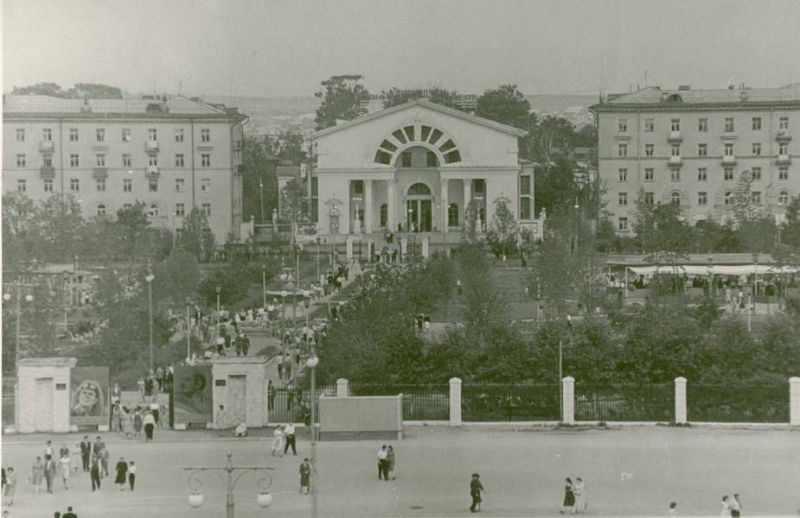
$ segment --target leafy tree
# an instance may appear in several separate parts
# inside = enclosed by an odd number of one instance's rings
[[[406,103],[421,98],[427,98],[430,102],[456,109],[454,102],[458,94],[455,90],[452,91],[437,87],[425,90],[418,89],[416,90],[405,90],[393,86],[390,90],[382,92],[384,99],[384,108],[388,108]]]
[[[642,192],[636,202],[636,212],[633,224],[642,252],[647,253],[667,252],[674,254],[673,258],[688,252],[691,241],[691,227],[684,221],[680,207],[675,204],[655,204],[647,203]]]
[[[120,88],[103,84],[91,83],[76,83],[73,88],[69,90],[67,94],[72,98],[82,98],[87,97],[91,99],[123,99],[122,92]]]
[[[165,261],[156,263],[153,267],[153,274],[156,280],[153,286],[153,298],[173,306],[182,306],[188,300],[196,300],[200,279],[200,273],[199,264],[196,256],[188,251],[173,249]]]
[[[566,214],[574,210],[575,201],[581,194],[575,181],[575,174],[574,167],[565,156],[556,156],[552,163],[541,165],[536,168],[535,177],[534,204],[538,214],[544,209],[550,215]]]
[[[456,261],[462,286],[465,303],[464,316],[469,335],[474,338],[476,345],[481,348],[486,345],[488,334],[493,327],[503,323],[503,315],[505,308],[505,303],[501,293],[497,290],[491,278],[491,269],[484,247],[479,244],[464,244],[457,250]]]
[[[495,213],[490,223],[487,235],[487,242],[490,248],[496,257],[512,257],[517,249],[518,231],[518,226],[513,214],[508,208],[505,202],[501,201],[496,204]]]
[[[194,207],[184,221],[183,232],[181,237],[180,246],[185,252],[193,256],[196,260],[205,259],[211,256],[214,250],[215,244],[215,239],[213,234],[210,230],[206,214],[201,208]]]
[[[364,77],[360,75],[337,75],[321,82],[322,89],[314,94],[323,101],[317,110],[315,120],[317,130],[335,126],[338,120],[351,120],[366,113],[366,109],[361,107],[361,101],[369,100],[369,92],[360,82]]]
[[[14,86],[12,90],[12,95],[43,95],[55,97],[62,97],[66,98],[67,94],[58,84],[50,82],[43,82],[32,85],[21,87]]]
[[[785,211],[785,222],[782,228],[781,242],[799,251],[800,251],[800,195],[792,198]]]
[[[754,203],[752,191],[752,176],[750,170],[746,170],[741,173],[734,192],[733,207],[734,219],[737,225],[741,225],[761,218],[763,214],[760,206]]]
[[[477,115],[498,122],[523,129],[529,129],[531,107],[529,102],[521,92],[517,89],[517,85],[506,84],[500,86],[496,89],[486,91],[477,99]]]
[[[272,154],[274,142],[266,135],[259,137],[245,136],[243,146],[242,181],[242,205],[243,217],[246,221],[253,215],[256,222],[263,224],[271,221],[272,212],[278,205],[278,185],[276,173],[276,167],[279,159]],[[262,197],[263,190],[263,218],[261,217]]]
[[[291,131],[281,132],[278,138],[279,143],[278,148],[277,158],[287,161],[293,164],[298,164],[306,162],[307,158],[307,153],[304,148],[304,138],[302,134]]]
[[[59,196],[55,195],[43,202],[42,210],[37,213],[41,216],[39,226],[40,238],[44,241],[46,260],[52,262],[72,262],[81,250],[85,227],[85,222],[82,217],[80,205],[72,195]]]
[[[39,230],[40,210],[29,197],[22,193],[10,193],[3,196],[2,201],[2,231],[3,239],[2,256],[4,270],[21,271],[31,267],[33,259],[42,260],[45,256]]]
[[[309,202],[307,189],[303,181],[296,178],[289,181],[284,187],[281,192],[283,214],[281,216],[286,219],[294,221],[298,218],[303,218],[309,216]]]
[[[565,156],[572,147],[576,137],[575,128],[569,121],[561,117],[550,116],[546,116],[535,125],[531,135],[534,157],[539,161],[545,163],[549,163],[553,161],[556,156]]]
[[[150,221],[145,202],[138,201],[130,207],[123,207],[117,211],[117,218],[115,224],[116,229],[115,232],[118,242],[118,248],[125,257],[133,261],[147,256],[153,243],[153,238],[150,227]]]

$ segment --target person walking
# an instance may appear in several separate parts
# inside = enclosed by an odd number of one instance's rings
[[[393,449],[393,446],[389,445],[387,449],[387,474],[393,481],[395,478],[395,453]]]
[[[721,504],[720,517],[727,518],[732,516],[730,503],[728,495],[724,495],[721,500]]]
[[[52,443],[49,439],[46,443],[44,453],[44,459],[45,461],[49,460],[53,458],[53,450]]]
[[[59,459],[62,482],[65,490],[69,489],[68,486],[68,482],[71,472],[71,458],[68,452]]]
[[[382,445],[381,449],[379,450],[377,454],[378,476],[380,480],[388,481],[388,452],[387,445]]]
[[[101,487],[100,466],[99,462],[99,458],[95,457],[92,462],[90,470],[90,475],[92,487],[92,491],[99,490]]]
[[[4,496],[5,504],[12,507],[15,494],[17,482],[17,476],[15,472],[13,467],[9,467],[6,471],[6,483],[4,489]]]
[[[71,456],[71,468],[76,477],[81,470],[80,466],[82,465],[80,445],[78,442],[75,442],[70,452]]]
[[[562,507],[560,511],[562,514],[566,512],[575,513],[575,498],[573,484],[572,480],[569,478],[565,478],[565,490],[563,502]]]
[[[150,412],[152,414],[154,421],[154,425],[161,428],[162,420],[160,417],[160,405],[155,398],[149,406]]]
[[[284,454],[286,454],[291,446],[293,455],[297,456],[296,448],[296,444],[295,427],[292,421],[285,427],[285,437]]]
[[[267,394],[268,392],[268,411],[274,411],[274,406],[276,395],[276,390],[270,379],[268,382]]]
[[[480,511],[480,507],[482,500],[481,493],[486,491],[485,490],[480,480],[480,475],[477,473],[473,473],[470,483],[470,494],[472,501],[469,510],[474,513]]]
[[[137,469],[134,461],[130,461],[127,472],[128,474],[128,480],[130,491],[134,491]]]
[[[739,499],[739,495],[737,492],[730,501],[731,516],[735,518],[741,516],[742,505]]]
[[[108,477],[109,475],[109,462],[110,454],[108,449],[104,448],[101,452],[100,458],[101,472],[103,478]]]
[[[42,461],[41,457],[37,456],[32,466],[31,482],[34,488],[34,493],[38,495],[40,491],[42,484],[44,476],[44,464]]]
[[[133,421],[133,425],[134,437],[139,437],[142,431],[143,421],[139,405],[137,406],[134,412]]]
[[[61,518],[78,518],[77,514],[73,512],[73,507],[68,505],[67,512],[62,515],[61,514]]]
[[[573,492],[575,497],[575,513],[585,511],[587,507],[584,490],[585,485],[581,477],[577,477],[573,488]]]
[[[120,491],[123,491],[127,480],[128,465],[125,461],[121,456],[116,466],[116,475],[115,482],[119,487]]]
[[[146,441],[153,441],[153,432],[155,425],[155,421],[154,417],[151,412],[147,412],[144,417],[143,421],[145,433],[145,437]]]
[[[91,450],[92,446],[90,441],[88,435],[84,435],[83,439],[80,444],[80,448],[83,470],[85,472],[89,472],[90,468],[90,462]]]
[[[282,426],[279,425],[275,427],[273,433],[272,452],[272,456],[283,456],[283,452],[282,452],[284,436]]]
[[[56,477],[57,471],[56,461],[52,458],[45,460],[44,472],[45,482],[46,480],[47,493],[53,493],[53,489],[54,481]]]
[[[300,493],[309,494],[310,490],[310,484],[311,466],[308,458],[304,458],[303,462],[301,463],[299,468],[300,478]]]
[[[670,502],[668,510],[668,516],[671,517],[677,517],[678,515],[677,506],[677,502],[673,501],[674,502]]]

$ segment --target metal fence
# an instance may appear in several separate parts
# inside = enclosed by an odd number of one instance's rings
[[[664,384],[608,384],[598,385],[575,382],[575,420],[580,421],[655,421],[670,422],[674,420],[674,385],[670,383]]]
[[[348,387],[352,396],[394,396],[403,393],[403,420],[449,420],[449,384],[352,384]]]
[[[310,391],[298,389],[276,389],[274,399],[268,402],[269,408],[269,423],[285,423],[289,422],[304,423],[310,423]],[[328,396],[333,396],[337,393],[335,385],[328,386],[321,386],[316,388],[316,393],[317,401],[321,394]]]
[[[17,379],[15,378],[3,378],[2,383],[2,425],[4,429],[7,426],[13,426],[15,423],[15,395]]]
[[[526,384],[484,384],[462,384],[462,420],[469,422],[513,421],[560,420],[560,405],[559,384],[530,383]]]
[[[784,384],[764,385],[732,386],[687,384],[687,419],[691,422],[738,422],[785,423],[789,422],[789,387],[788,382]]]

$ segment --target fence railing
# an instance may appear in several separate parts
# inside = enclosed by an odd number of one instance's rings
[[[575,419],[579,421],[662,421],[669,422],[674,419],[674,384],[616,384],[598,385],[575,382]]]
[[[462,420],[467,422],[504,421],[523,421],[552,420],[556,421],[560,419],[560,403],[559,384],[532,383],[528,384],[462,384]]]
[[[687,417],[690,422],[745,422],[784,423],[789,421],[789,384],[733,386],[709,385],[700,385],[687,383]]]
[[[310,422],[310,391],[306,390],[292,389],[275,389],[275,397],[269,404],[269,423],[285,423],[290,422],[303,423]],[[316,388],[316,394],[317,402],[321,395],[332,396],[336,395],[336,389],[335,385],[320,386]]]
[[[449,384],[350,384],[349,389],[352,396],[393,396],[403,393],[403,419],[412,421],[417,420],[449,420]]]

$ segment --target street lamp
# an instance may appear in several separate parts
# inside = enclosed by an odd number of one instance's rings
[[[153,274],[151,273],[144,277],[148,285],[148,303],[149,325],[149,360],[150,370],[153,371],[154,367],[153,337],[152,294],[152,282],[155,278]]]
[[[226,484],[226,518],[235,518],[234,495],[234,488],[240,479],[249,472],[274,470],[274,467],[262,466],[233,466],[232,461],[232,453],[228,451],[226,466],[184,467],[184,471],[191,471],[188,481],[191,492],[187,500],[189,506],[196,509],[201,507],[205,501],[201,490],[203,483],[200,472],[209,471],[223,471],[228,475],[224,480]],[[256,498],[257,504],[262,508],[267,508],[273,503],[273,496],[267,491],[272,484],[272,479],[268,474],[258,480],[259,492]],[[233,473],[238,471],[242,472],[234,478]]]
[[[191,312],[190,308],[191,304],[191,301],[187,296],[186,301],[186,337],[187,355],[186,357],[187,365],[189,364],[191,357],[191,336],[192,332],[191,323]]]
[[[262,286],[263,306],[266,311],[267,304],[266,291],[266,265],[262,265]]]
[[[306,365],[311,371],[311,452],[312,474],[316,479],[316,449],[317,445],[316,402],[316,369],[319,363],[319,359],[316,355],[312,342],[311,356],[306,360]],[[316,480],[311,484],[312,502],[312,517],[317,518],[317,501]]]
[[[221,290],[223,289],[218,284],[215,288],[216,296],[216,316],[215,320],[216,322],[217,334],[219,337],[220,309],[220,302]]]
[[[16,306],[15,310],[16,314],[15,316],[16,320],[15,331],[15,350],[14,354],[15,362],[15,368],[18,368],[20,341],[21,311],[22,287],[32,287],[32,284],[12,283],[8,286],[16,286]],[[3,300],[6,302],[10,301],[12,296],[10,293],[3,293]],[[29,303],[33,302],[34,298],[31,294],[25,295],[25,301]]]
[[[264,224],[264,202],[263,183],[263,179],[259,177],[260,199],[260,206],[261,224]]]

